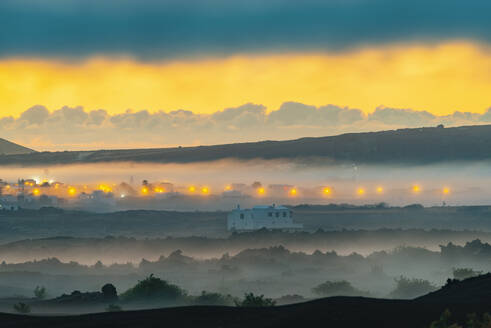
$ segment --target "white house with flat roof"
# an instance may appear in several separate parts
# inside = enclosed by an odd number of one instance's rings
[[[242,209],[238,206],[228,214],[227,221],[227,229],[230,231],[247,231],[258,230],[263,228],[270,229],[291,230],[302,229],[304,225],[293,223],[292,212],[289,208],[282,206],[275,206],[274,204],[270,206],[255,206],[251,209]]]

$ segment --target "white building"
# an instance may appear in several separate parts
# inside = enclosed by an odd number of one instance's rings
[[[287,230],[300,229],[304,228],[302,224],[297,224],[293,223],[292,212],[289,208],[282,206],[275,206],[274,204],[270,206],[256,206],[251,209],[242,209],[238,206],[228,214],[227,221],[227,229],[230,231],[247,231],[256,230],[264,228],[269,229],[282,229]]]

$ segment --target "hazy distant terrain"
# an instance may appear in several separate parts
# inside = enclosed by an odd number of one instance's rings
[[[11,142],[7,140],[0,138],[0,155],[9,155],[28,154],[35,153],[35,151],[31,149],[27,148]]]
[[[85,151],[44,152],[20,155],[8,155],[0,156],[0,164],[5,165],[11,164],[24,165],[57,164],[90,163],[124,161],[167,163],[186,163],[227,159],[294,159],[302,161],[314,157],[332,161],[378,164],[385,163],[408,163],[419,164],[455,161],[471,161],[491,159],[491,124],[480,126],[467,126],[451,128],[441,128],[435,127],[427,128],[405,129],[376,132],[343,134],[338,136],[311,138],[283,141],[268,141],[207,146],[152,149],[107,150]]]
[[[104,237],[108,235],[144,238],[148,237],[191,236],[226,237],[231,234],[226,229],[227,211],[162,211],[136,210],[108,213],[98,213],[64,210],[53,208],[42,208],[38,210],[0,211],[0,240],[5,242],[28,238],[41,238],[57,236],[88,237]],[[345,229],[357,229],[374,230],[386,228],[391,229],[445,229],[491,232],[491,206],[422,207],[420,206],[394,207],[337,205],[314,206],[310,205],[293,206],[294,221],[303,224],[305,231],[313,232],[319,229],[334,231]]]

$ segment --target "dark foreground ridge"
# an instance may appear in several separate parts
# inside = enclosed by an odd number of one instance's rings
[[[409,328],[428,327],[432,321],[437,319],[445,309],[451,310],[453,321],[464,322],[468,313],[478,313],[489,312],[491,307],[491,275],[488,274],[458,282],[451,282],[438,291],[413,300],[395,300],[354,297],[334,297],[286,306],[259,308],[243,308],[216,306],[196,306],[137,311],[116,312],[92,314],[76,316],[43,317],[0,314],[1,327],[161,327],[306,327],[344,327],[348,328],[371,327],[388,327]]]
[[[438,127],[394,130],[377,132],[344,134],[336,136],[300,139],[283,141],[267,141],[207,146],[148,149],[46,152],[18,155],[0,155],[0,165],[18,164],[25,165],[118,162],[188,163],[228,159],[246,160],[259,159],[285,159],[303,161],[319,157],[324,163],[326,159],[335,162],[376,163],[431,163],[455,161],[491,160],[491,125],[448,128]]]

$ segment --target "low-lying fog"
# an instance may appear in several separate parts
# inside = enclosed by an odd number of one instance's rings
[[[361,204],[385,202],[391,205],[403,205],[418,203],[426,206],[447,204],[454,205],[473,205],[488,204],[491,197],[491,166],[486,162],[472,162],[438,165],[381,165],[331,164],[325,160],[314,159],[300,162],[273,160],[236,161],[228,160],[188,164],[107,163],[103,164],[67,165],[44,167],[10,167],[2,171],[2,179],[13,184],[19,179],[35,179],[38,183],[55,181],[79,188],[72,194],[57,194],[58,197],[75,198],[81,193],[96,190],[101,184],[108,185],[118,203],[114,208],[100,208],[101,211],[135,208],[152,208],[186,210],[202,209],[209,210],[222,209],[227,210],[239,203],[249,206],[270,203],[292,204],[311,203],[319,204],[334,203],[346,203]],[[143,195],[141,190],[144,179],[151,186],[158,186],[165,182],[172,187],[172,194],[167,188],[160,188],[157,195],[152,187]],[[118,188],[123,182],[134,190],[134,196],[127,200],[128,192]],[[44,192],[49,193],[48,188],[35,191],[28,188],[22,191],[39,197]],[[94,204],[87,204],[88,210],[99,210]],[[151,203],[151,198],[157,198],[157,202]],[[177,194],[183,197],[175,199]]]

